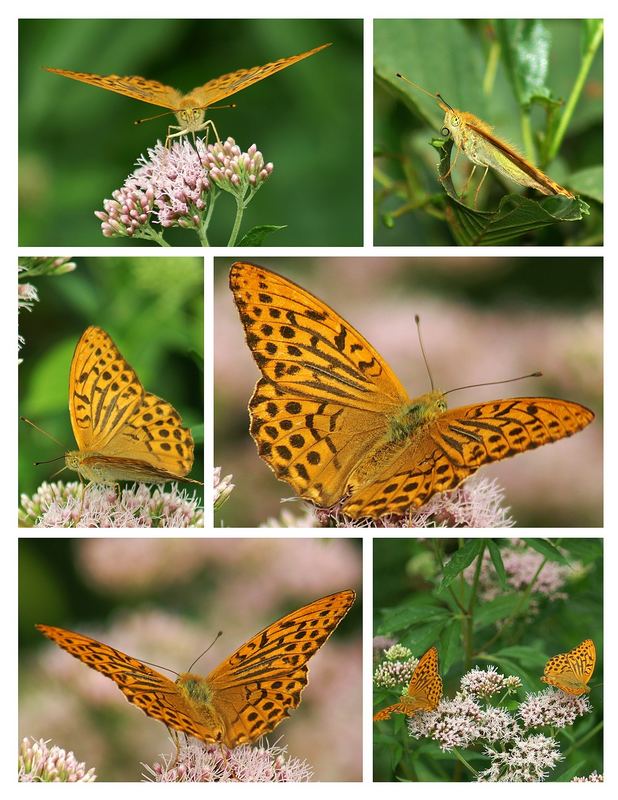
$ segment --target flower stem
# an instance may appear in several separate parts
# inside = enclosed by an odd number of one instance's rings
[[[558,152],[576,106],[584,86],[586,79],[591,68],[594,57],[603,38],[603,22],[598,25],[594,35],[589,42],[586,50],[582,57],[580,68],[572,90],[564,108],[564,112],[561,116],[548,149],[548,153],[547,158],[548,162],[552,161]]]
[[[478,774],[477,772],[461,754],[457,749],[458,748],[453,748],[452,752],[459,760],[470,772],[472,775],[477,776]]]
[[[146,226],[142,231],[135,233],[134,238],[140,238],[156,242],[158,244],[163,247],[170,247],[171,245],[163,238],[163,234],[157,231],[150,226]]]
[[[237,195],[235,196],[236,202],[236,214],[232,231],[227,246],[230,247],[235,246],[245,208],[244,200]]]

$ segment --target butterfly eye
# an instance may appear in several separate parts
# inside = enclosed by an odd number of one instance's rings
[[[441,130],[441,135],[445,137],[451,136],[450,135],[450,130],[445,125]]]

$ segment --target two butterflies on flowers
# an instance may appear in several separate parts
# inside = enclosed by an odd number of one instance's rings
[[[436,710],[441,699],[443,686],[439,671],[438,651],[435,646],[428,649],[419,660],[406,691],[400,698],[398,702],[380,710],[373,716],[374,722],[389,719],[394,712],[410,716],[420,712]],[[588,684],[593,674],[596,661],[596,651],[594,643],[591,639],[587,639],[570,651],[551,657],[546,664],[541,681],[557,688],[569,695],[578,696],[590,691]]]

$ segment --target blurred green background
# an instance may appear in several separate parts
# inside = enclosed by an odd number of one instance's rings
[[[241,20],[48,19],[19,21],[19,71],[20,245],[107,245],[127,246],[128,239],[105,239],[93,214],[134,169],[135,160],[159,139],[164,140],[170,116],[135,127],[134,120],[158,113],[155,106],[43,71],[44,66],[101,74],[140,75],[186,92],[229,71],[261,65],[332,41],[333,46],[233,96],[238,108],[211,113],[222,139],[232,135],[244,151],[254,142],[275,168],[272,178],[251,204],[243,219],[243,232],[258,223],[289,226],[267,239],[268,246],[305,245],[362,245],[362,20]],[[225,196],[218,202],[210,241],[226,243],[235,211],[233,197]],[[172,229],[165,237],[173,245],[198,246],[193,233]]]
[[[433,94],[438,91],[453,108],[472,113],[491,126],[495,134],[524,152],[519,106],[504,63],[504,48],[496,58],[496,21],[435,19],[415,20],[388,19],[374,21],[374,149],[377,155],[374,175],[375,245],[452,245],[454,241],[445,220],[437,213],[427,213],[426,205],[445,194],[436,175],[439,156],[429,142],[439,136],[444,114],[434,100],[394,77],[398,71]],[[514,240],[513,244],[559,245],[602,244],[603,229],[602,202],[603,131],[603,45],[597,52],[557,158],[541,168],[558,183],[565,182],[591,204],[591,214],[580,221],[550,226]],[[579,69],[581,48],[586,21],[571,19],[542,21],[550,40],[547,84],[555,100],[568,99]],[[501,182],[490,169],[480,197],[479,209],[494,210],[503,194],[523,191],[511,181]],[[531,112],[531,125],[538,153],[545,124],[545,110],[534,103]],[[455,170],[455,187],[461,189],[472,164],[462,155]],[[393,228],[387,228],[381,220],[409,203],[413,208],[394,218]],[[531,190],[529,196],[540,200],[543,196]]]
[[[77,759],[96,769],[99,780],[141,780],[144,766],[174,751],[165,727],[130,704],[113,682],[43,638],[33,625],[43,623],[82,632],[143,660],[182,672],[215,638],[218,630],[224,633],[192,671],[205,676],[243,642],[280,617],[327,594],[351,588],[357,591],[357,600],[331,638],[310,661],[308,683],[300,706],[267,739],[288,747],[290,756],[307,760],[315,770],[314,780],[360,780],[362,775],[362,595],[362,544],[360,539],[223,539],[211,538],[21,539],[19,543],[20,736],[53,739],[51,743],[75,752]]]
[[[73,260],[77,267],[73,272],[60,276],[35,278],[30,281],[38,290],[39,302],[34,303],[32,311],[21,310],[18,328],[25,341],[19,355],[24,361],[19,367],[19,412],[53,435],[70,450],[75,446],[69,418],[68,399],[69,368],[75,347],[84,330],[91,324],[98,325],[109,333],[124,357],[134,369],[146,390],[169,401],[181,415],[183,424],[191,428],[195,442],[195,464],[189,476],[201,480],[203,475],[203,372],[204,266],[201,258],[141,257],[78,257]],[[62,466],[62,462],[34,467],[32,463],[61,456],[57,445],[25,423],[19,421],[19,491],[30,494]],[[61,480],[77,480],[76,472],[65,471]]]
[[[602,524],[602,291],[603,279],[601,258],[271,258],[256,259],[259,264],[292,279],[332,307],[367,338],[390,365],[412,398],[429,390],[429,380],[420,354],[413,317],[420,314],[426,351],[437,388],[443,390],[543,371],[543,378],[459,391],[447,398],[450,407],[505,397],[552,396],[579,402],[593,409],[598,418],[586,430],[567,439],[480,469],[479,478],[498,478],[517,526],[594,526]],[[301,501],[281,506],[281,499],[295,496],[293,490],[277,478],[260,458],[249,432],[248,404],[259,374],[249,350],[228,283],[230,257],[215,259],[215,462],[224,475],[232,473],[236,488],[216,518],[227,526],[257,526],[286,512],[299,515],[305,506]]]
[[[588,637],[594,641],[598,655],[589,698],[594,710],[558,732],[564,758],[550,774],[548,780],[569,780],[572,774],[588,775],[593,769],[603,773],[603,734],[599,731],[587,736],[603,719],[603,540],[599,538],[553,538],[546,541],[561,550],[557,557],[543,547],[544,540],[494,539],[506,571],[506,586],[501,588],[487,548],[472,610],[470,637],[465,639],[466,617],[456,600],[467,606],[472,596],[476,560],[446,588],[439,586],[446,574],[444,568],[471,540],[384,538],[373,542],[373,634],[403,643],[418,658],[431,644],[438,646],[445,698],[454,698],[462,674],[476,666],[483,670],[493,665],[502,674],[520,676],[523,686],[516,696],[520,703],[528,692],[540,692],[548,687],[539,680],[548,657],[568,651]],[[471,779],[467,769],[459,769],[453,753],[441,753],[436,743],[408,738],[404,718],[396,714],[389,721],[374,725],[374,781],[392,781],[396,770],[399,780],[449,781]],[[479,757],[478,748],[462,749],[462,755],[477,769],[487,769],[487,759]],[[377,708],[396,701],[395,692],[374,686]],[[374,664],[382,660],[383,645],[374,644]],[[509,616],[521,599],[520,615]],[[525,594],[534,575],[535,581],[529,598]],[[533,733],[547,733],[548,728],[536,728]]]

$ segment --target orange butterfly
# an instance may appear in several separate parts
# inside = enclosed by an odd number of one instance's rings
[[[273,730],[300,703],[301,693],[307,682],[307,662],[321,647],[347,614],[355,599],[355,591],[344,590],[319,599],[279,619],[251,638],[205,677],[191,673],[181,673],[174,682],[144,663],[112,647],[82,634],[46,625],[35,625],[43,634],[88,666],[112,679],[127,698],[147,715],[164,723],[173,735],[178,749],[177,730],[207,743],[221,743],[230,748],[254,741]]]
[[[593,674],[596,662],[596,651],[594,643],[591,639],[587,639],[568,652],[559,654],[549,659],[545,667],[541,681],[558,688],[568,694],[577,696],[591,691],[588,684]]]
[[[280,480],[285,481],[302,497],[320,508],[339,510],[353,519],[405,514],[409,509],[422,507],[435,493],[454,489],[482,466],[560,439],[583,429],[595,418],[593,412],[577,403],[555,398],[525,397],[488,401],[448,410],[445,394],[437,389],[411,399],[390,367],[368,341],[328,305],[292,281],[261,266],[237,261],[230,270],[230,283],[248,345],[262,374],[249,403],[250,431],[260,454]]]
[[[205,112],[208,107],[275,73],[328,47],[331,42],[302,53],[275,61],[262,66],[239,70],[223,75],[195,88],[185,95],[172,87],[137,76],[100,75],[45,67],[47,71],[137,99],[172,111],[180,124],[169,128],[178,131],[167,138],[177,137],[204,130],[213,123],[205,120]]]
[[[441,699],[443,686],[439,671],[439,663],[438,652],[435,646],[427,650],[420,659],[414,671],[408,687],[406,693],[401,696],[399,702],[389,706],[379,711],[374,715],[373,720],[378,721],[389,719],[392,713],[399,713],[411,716],[420,711],[432,711],[436,709]]]
[[[160,483],[180,480],[201,485],[200,481],[186,477],[193,464],[194,443],[189,429],[182,427],[180,415],[168,402],[144,390],[136,373],[124,359],[109,335],[99,327],[89,326],[77,344],[71,364],[69,380],[69,407],[72,428],[79,450],[66,452],[65,465],[92,483],[113,483],[120,480]]]

